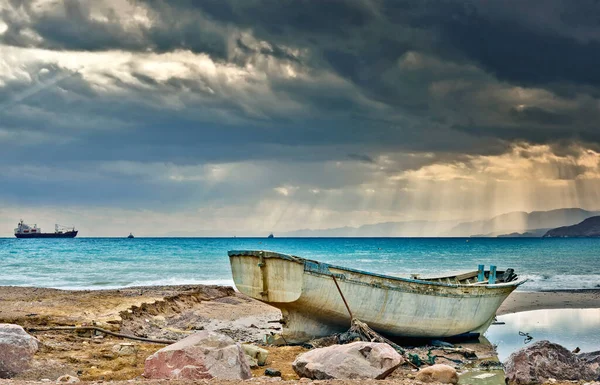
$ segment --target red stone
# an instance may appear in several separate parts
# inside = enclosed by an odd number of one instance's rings
[[[202,331],[157,351],[156,353],[146,359],[144,377],[151,379],[189,379],[193,380],[214,378],[240,380],[251,378],[250,367],[241,345],[229,337],[215,332]]]

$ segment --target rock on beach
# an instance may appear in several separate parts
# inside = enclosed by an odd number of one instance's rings
[[[135,344],[131,343],[120,343],[115,345],[114,345],[112,349],[112,352],[119,356],[125,356],[134,355],[138,352],[138,348]]]
[[[521,385],[542,383],[551,378],[561,381],[581,380],[590,381],[597,379],[597,374],[590,364],[559,344],[552,343],[544,340],[535,343],[510,355],[505,364],[506,377],[509,383]]]
[[[21,326],[12,324],[0,324],[0,378],[11,378],[29,368],[33,356],[38,349],[38,343],[36,339],[27,333]]]
[[[599,381],[600,379],[600,351],[594,351],[596,352],[592,352],[582,353],[577,355],[580,360],[582,360],[588,364],[592,370],[593,370],[597,373]]]
[[[62,384],[67,383],[65,384],[79,383],[80,381],[81,380],[77,377],[73,376],[67,374],[57,378],[56,383],[58,384]]]
[[[161,349],[146,359],[145,364],[144,377],[151,379],[189,379],[194,380],[215,378],[219,379],[242,380],[251,378],[250,368],[242,346],[227,336],[215,332],[203,331],[194,334],[178,342]]]
[[[293,364],[293,369],[299,376],[318,380],[333,379],[384,379],[404,362],[404,358],[389,345],[384,343],[362,342],[355,342],[345,345],[336,345],[312,350],[297,357]]]
[[[448,365],[442,364],[436,364],[429,367],[424,368],[419,371],[416,377],[417,380],[427,383],[431,382],[435,382],[451,384],[458,384],[458,380],[459,380],[457,372],[454,368]]]
[[[266,361],[268,356],[268,351],[251,344],[242,344],[242,348],[243,348],[245,353],[250,359],[255,361],[257,366],[262,366],[266,365]]]

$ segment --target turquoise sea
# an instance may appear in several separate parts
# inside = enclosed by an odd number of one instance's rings
[[[0,243],[0,285],[28,286],[79,289],[98,289],[145,285],[168,285],[201,283],[232,284],[227,250],[236,249],[262,249],[286,253],[349,267],[385,274],[407,276],[412,273],[432,274],[475,270],[478,264],[496,264],[500,270],[511,267],[520,275],[530,279],[520,290],[575,289],[600,287],[600,239],[577,239],[419,238],[148,238],[123,239],[109,238],[43,239],[1,238]]]

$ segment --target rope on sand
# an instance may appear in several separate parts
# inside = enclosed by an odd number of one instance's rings
[[[99,327],[93,326],[78,326],[74,327],[64,326],[62,327],[57,327],[35,328],[26,328],[30,332],[39,332],[59,330],[66,331],[87,331],[91,330],[100,332],[109,335],[121,338],[136,340],[144,342],[163,344],[169,345],[178,341],[168,340],[153,339],[129,335],[114,332]]]

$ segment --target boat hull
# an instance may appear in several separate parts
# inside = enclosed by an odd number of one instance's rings
[[[374,330],[391,336],[439,338],[455,336],[472,332],[483,334],[490,325],[498,308],[504,300],[522,281],[491,285],[465,285],[437,283],[379,275],[317,262],[277,253],[262,251],[229,251],[234,282],[240,292],[281,309],[284,319],[283,335],[288,343],[299,343],[347,330],[350,325],[350,316],[342,298],[341,291],[354,317],[366,323]],[[340,291],[332,277],[336,278]]]
[[[21,233],[17,233],[14,235],[18,238],[69,238],[73,238],[77,236],[78,231],[67,231],[69,232],[59,233],[31,233],[25,234]]]

